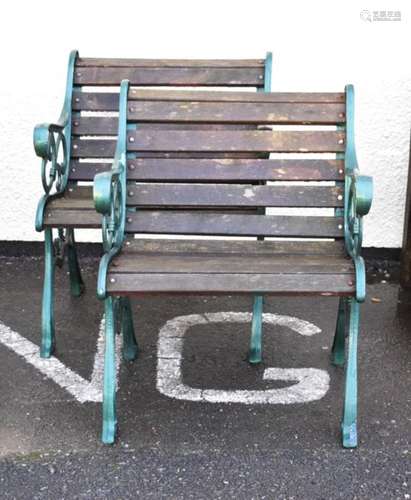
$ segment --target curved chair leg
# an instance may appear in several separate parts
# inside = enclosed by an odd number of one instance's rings
[[[84,292],[85,286],[83,281],[81,275],[75,244],[74,234],[74,230],[71,228],[67,230],[67,250],[68,262],[70,281],[70,287],[72,296],[78,297]]]
[[[115,356],[116,352],[115,347],[115,310],[114,305],[115,299],[108,297],[105,300],[105,343],[104,366],[103,401],[103,419],[102,442],[106,444],[110,444],[114,443],[115,439],[117,423],[116,414],[116,369]]]
[[[136,342],[131,306],[129,297],[120,297],[121,315],[121,328],[123,339],[123,358],[128,361],[133,361],[138,355],[139,350],[137,340]]]
[[[256,295],[254,298],[253,310],[252,325],[252,329],[251,333],[249,354],[248,359],[250,363],[255,364],[261,363],[262,359],[262,324],[263,302],[263,295]]]
[[[344,448],[355,448],[357,445],[357,352],[359,321],[359,303],[353,298],[349,298],[349,337],[348,356],[346,372],[345,398],[342,425],[342,440]]]
[[[346,314],[346,298],[341,296],[339,300],[338,313],[335,334],[332,349],[332,363],[335,365],[340,366],[344,365],[345,359],[345,336]]]
[[[44,278],[42,302],[42,333],[40,355],[42,358],[46,358],[50,357],[54,349],[55,339],[54,316],[54,285],[55,265],[53,239],[52,229],[48,227],[45,231],[45,249],[44,272]]]

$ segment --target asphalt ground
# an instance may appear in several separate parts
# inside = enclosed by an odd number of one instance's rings
[[[361,330],[359,348],[359,446],[356,451],[341,448],[339,427],[342,410],[344,383],[343,369],[330,365],[330,353],[337,312],[337,298],[266,298],[264,312],[296,317],[316,325],[322,332],[311,336],[302,336],[281,325],[264,325],[264,363],[258,367],[250,366],[246,359],[250,325],[246,323],[206,323],[192,326],[186,333],[182,353],[182,373],[184,385],[194,388],[219,390],[229,395],[236,390],[254,391],[285,387],[293,383],[262,380],[264,370],[271,367],[288,368],[310,367],[327,371],[330,378],[329,388],[320,400],[290,404],[251,404],[177,400],[160,393],[156,386],[158,333],[165,323],[178,316],[224,312],[251,312],[252,303],[249,297],[165,297],[133,299],[134,320],[141,351],[136,362],[121,363],[117,399],[119,430],[117,443],[113,446],[100,445],[101,403],[78,402],[74,396],[0,341],[0,498],[32,499],[95,498],[283,499],[357,498],[362,499],[411,498],[411,295],[401,290],[396,283],[379,275],[368,288],[368,298],[361,310]],[[66,269],[57,271],[56,304],[57,358],[73,372],[87,380],[91,378],[103,305],[94,297],[98,259],[82,259],[82,271],[88,291],[80,298],[70,298]],[[40,258],[0,258],[0,322],[36,345],[40,340],[40,316],[43,266]]]

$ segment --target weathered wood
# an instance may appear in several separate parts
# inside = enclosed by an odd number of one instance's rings
[[[73,159],[70,163],[69,180],[74,181],[93,181],[94,177],[98,173],[111,170],[112,166],[112,162],[105,162],[107,163],[99,162],[82,162]]]
[[[62,227],[85,228],[101,228],[102,216],[93,209],[70,209],[68,206],[67,209],[55,209],[52,205],[46,209],[44,223],[45,227]]]
[[[123,253],[129,255],[144,253],[154,254],[183,253],[192,255],[203,254],[232,254],[249,255],[254,254],[256,259],[260,255],[279,255],[322,256],[348,257],[347,256],[343,240],[326,241],[322,240],[315,241],[271,240],[235,240],[231,239],[227,240],[183,239],[143,239],[129,234],[123,249]]]
[[[232,68],[256,67],[261,69],[265,64],[265,59],[152,59],[130,58],[80,58],[76,59],[76,67],[142,67],[165,68],[169,67],[174,68],[189,68],[194,67],[211,68],[215,67]]]
[[[333,238],[343,237],[343,218],[339,217],[256,215],[224,214],[210,214],[198,212],[158,211],[146,211],[140,210],[134,213],[130,212],[127,217],[126,232],[133,233],[173,234],[232,236],[312,237]]]
[[[320,159],[308,160],[256,159],[167,159],[137,158],[128,162],[127,180],[132,181],[142,181],[146,182],[155,181],[199,181],[203,182],[230,181],[236,182],[253,181],[344,181],[344,160],[324,160]],[[80,181],[93,180],[96,174],[111,169],[111,163],[88,163],[73,160],[70,165],[70,179]]]
[[[128,132],[128,151],[155,152],[190,152],[213,153],[246,153],[293,152],[297,153],[320,152],[344,152],[344,133],[337,131],[270,131],[266,130],[248,131],[196,131],[152,130],[139,129]],[[72,144],[72,157],[108,158],[114,155],[116,141],[111,139],[85,139],[81,140],[75,139]]]
[[[154,86],[158,85],[165,86],[249,86],[254,87],[263,85],[264,75],[264,68],[262,67],[229,68],[215,67],[211,68],[195,67],[183,67],[179,68],[171,67],[88,67],[76,68],[74,75],[74,81],[75,85],[109,85],[113,86],[117,85],[124,79],[128,79],[131,85],[144,86]]]
[[[246,131],[180,131],[168,130],[150,131],[136,129],[138,130],[128,132],[128,150],[133,151],[157,151],[161,152],[170,151],[178,152],[182,151],[197,152],[262,152],[266,153],[273,152],[343,152],[345,133],[334,131],[274,131],[268,130]]]
[[[113,136],[117,137],[118,129],[118,122],[117,117],[107,116],[89,116],[85,117],[77,117],[72,120],[72,135],[107,136]],[[150,130],[239,130],[255,130],[257,125],[249,124],[228,124],[179,122],[175,123],[171,122],[143,122],[138,124],[139,129]]]
[[[330,125],[344,122],[344,104],[338,104],[275,104],[227,103],[223,104],[217,103],[187,103],[158,102],[142,102],[129,106],[128,120],[139,124],[145,122],[174,123],[241,124],[269,125],[282,124],[317,124]],[[118,126],[118,121],[116,117],[88,117],[74,117],[72,130],[74,135],[116,135]]]
[[[353,276],[349,274],[230,274],[188,274],[170,273],[160,274],[156,273],[138,274],[116,274],[113,267],[108,276],[107,290],[109,294],[129,295],[143,293],[207,293],[211,294],[226,293],[246,293],[307,295],[311,294],[338,295],[352,295],[355,290]]]
[[[345,108],[343,103],[336,104],[310,103],[259,103],[253,102],[249,103],[239,102],[199,102],[147,101],[140,102],[129,102],[128,109],[128,121],[135,122],[151,121],[158,122],[178,122],[235,123],[270,124],[336,124],[344,122]]]
[[[157,89],[139,89],[131,88],[129,92],[129,100],[134,101],[134,100],[187,101],[240,102],[297,103],[345,103],[345,93],[293,92],[265,92],[257,93],[249,91],[241,91],[237,92],[227,91],[201,91]]]
[[[57,210],[95,210],[92,186],[81,186],[71,185],[66,191],[64,196],[51,200],[48,205],[48,208],[54,212]],[[241,209],[237,209],[237,207],[225,207],[222,209],[211,207],[203,207],[201,211],[209,213],[233,213],[234,210],[237,213],[257,213],[253,208],[241,207]],[[167,210],[170,208],[168,207],[157,205],[151,208],[151,210],[156,209]],[[192,209],[194,207],[184,206],[180,206],[173,209],[176,210]],[[135,185],[130,183],[129,187],[133,189]]]
[[[199,91],[136,89],[131,88],[129,92],[129,101],[131,105],[135,105],[135,101],[158,101],[162,102],[171,101],[177,101],[182,102],[186,101],[207,102],[268,103],[288,103],[329,104],[340,105],[345,103],[345,93],[269,93],[263,92],[257,93],[253,92]],[[118,111],[119,101],[119,94],[116,92],[107,92],[75,91],[73,94],[73,110],[78,111],[82,110],[87,111]]]
[[[261,254],[257,256],[246,252],[242,254],[219,253],[201,254],[183,253],[175,254],[159,253],[153,254],[147,253],[125,252],[113,261],[113,272],[138,274],[143,273],[167,273],[184,274],[188,273],[201,274],[312,274],[354,274],[353,259],[330,256],[273,255]]]
[[[299,185],[293,186],[266,185],[262,186],[246,185],[206,184],[150,184],[137,184],[129,189],[127,195],[127,204],[134,206],[191,206],[195,207],[208,206],[217,206],[221,207],[230,206],[240,207],[244,206],[285,207],[343,207],[343,191],[341,187],[331,186],[303,186]]]

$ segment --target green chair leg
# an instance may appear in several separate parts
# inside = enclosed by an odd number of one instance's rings
[[[139,349],[135,336],[132,312],[130,301],[129,297],[120,297],[121,313],[121,328],[123,339],[123,358],[128,361],[133,361],[137,357]]]
[[[353,298],[349,298],[349,337],[348,356],[346,372],[345,398],[342,425],[342,440],[344,448],[355,448],[357,445],[357,351],[359,324],[359,303]]]
[[[114,300],[111,296],[105,299],[105,343],[104,366],[103,401],[103,419],[102,442],[106,444],[110,444],[114,443],[115,439],[117,422],[116,417],[116,383],[115,342],[115,323]]]
[[[55,339],[54,318],[54,282],[55,268],[54,251],[52,229],[50,228],[45,229],[45,249],[44,272],[44,280],[42,302],[42,333],[40,355],[43,358],[49,358],[54,350]]]
[[[263,303],[263,295],[256,295],[254,298],[253,310],[252,325],[250,344],[249,355],[248,359],[250,363],[255,364],[261,363],[262,359],[262,325]]]
[[[82,294],[85,288],[81,275],[76,248],[75,246],[74,231],[73,229],[67,229],[67,250],[68,262],[70,281],[70,287],[72,296],[78,297]]]
[[[339,301],[338,312],[336,327],[332,349],[332,361],[334,365],[340,366],[344,365],[345,359],[345,336],[346,314],[346,298],[340,297]]]

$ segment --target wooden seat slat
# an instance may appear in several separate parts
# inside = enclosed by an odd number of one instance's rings
[[[177,253],[169,254],[157,253],[153,255],[149,253],[140,253],[124,251],[122,255],[113,261],[113,270],[116,274],[123,273],[139,274],[144,273],[171,273],[184,274],[188,273],[199,274],[229,274],[233,273],[244,274],[301,274],[305,273],[314,274],[353,274],[354,267],[351,259],[338,257],[316,256],[259,255],[258,258],[247,252],[241,255],[213,252],[209,254],[197,254]]]
[[[62,227],[86,229],[94,228],[96,229],[101,228],[102,220],[101,215],[94,210],[86,208],[77,209],[69,207],[63,208],[55,208],[51,202],[45,212],[44,227]]]
[[[241,294],[302,295],[352,295],[356,289],[352,274],[317,274],[313,273],[301,274],[290,273],[266,274],[215,274],[177,273],[117,274],[113,271],[109,273],[108,278],[107,293],[115,295],[164,294],[174,293],[195,294],[225,294],[230,293]]]
[[[127,242],[124,247],[128,255],[139,254],[179,254],[196,255],[205,253],[210,254],[217,253],[227,255],[236,254],[245,255],[243,254],[254,255],[256,259],[260,255],[280,255],[327,256],[346,257],[346,252],[343,240],[326,241],[318,240],[320,241],[264,240],[239,240],[181,239],[149,239],[135,238],[130,235],[127,238]]]

